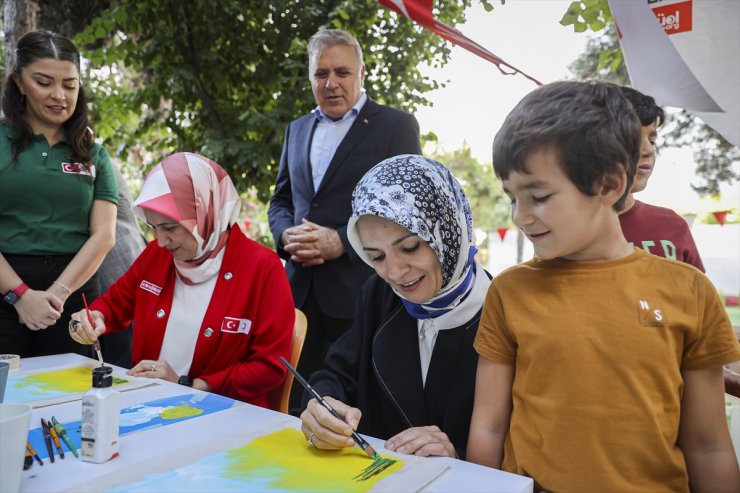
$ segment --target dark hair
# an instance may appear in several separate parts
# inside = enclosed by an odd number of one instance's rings
[[[657,105],[653,97],[646,95],[639,91],[630,87],[625,86],[621,86],[622,93],[630,102],[642,125],[645,126],[655,123],[657,128],[665,122],[665,114],[662,108]]]
[[[614,208],[620,211],[630,191],[640,153],[641,133],[640,123],[628,100],[623,96],[619,86],[609,83],[594,81],[583,82],[571,81],[561,81],[542,86],[525,96],[508,115],[493,141],[493,164],[497,177],[506,180],[511,171],[527,173],[524,162],[531,153],[548,148],[557,152],[560,166],[571,181],[585,195],[593,196],[597,194],[596,188],[608,175],[620,172],[622,166],[628,176],[624,195],[615,203]]]
[[[33,130],[23,117],[25,110],[25,100],[16,82],[25,67],[39,60],[48,58],[72,62],[80,72],[80,54],[74,44],[68,39],[49,31],[34,31],[25,34],[18,40],[13,63],[3,83],[2,94],[2,109],[6,119],[16,130],[18,135],[12,142],[13,155],[10,162],[15,160],[18,154],[31,145]],[[80,84],[76,106],[72,115],[63,125],[73,151],[70,159],[89,165],[94,139],[87,112],[87,101],[82,87]]]

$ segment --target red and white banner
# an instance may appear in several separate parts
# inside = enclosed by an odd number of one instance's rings
[[[621,45],[632,84],[637,89],[654,97],[659,104],[683,108],[693,113],[734,145],[740,145],[740,3],[736,0],[609,0],[620,38]]]
[[[495,64],[502,74],[509,75],[520,74],[538,85],[542,85],[539,81],[507,63],[486,49],[457,30],[435,19],[433,13],[433,0],[376,0],[382,5],[412,20],[441,37]],[[513,72],[505,71],[502,66],[506,67]]]

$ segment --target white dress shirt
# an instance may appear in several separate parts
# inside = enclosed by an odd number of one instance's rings
[[[425,383],[434,347],[439,331],[459,327],[473,318],[483,305],[479,300],[484,300],[491,282],[477,258],[475,262],[476,270],[472,288],[465,300],[450,311],[435,318],[417,319],[417,327],[419,339],[419,348],[423,383]]]
[[[313,134],[310,150],[310,160],[315,193],[318,189],[329,165],[337,149],[349,130],[367,99],[366,93],[362,92],[358,102],[339,120],[333,121],[323,113],[319,106],[313,111],[318,121]]]

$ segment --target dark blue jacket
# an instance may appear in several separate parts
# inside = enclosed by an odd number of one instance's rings
[[[287,261],[286,268],[296,306],[301,307],[310,289],[314,289],[321,312],[334,318],[351,319],[357,297],[364,282],[373,271],[357,255],[348,242],[346,228],[351,212],[351,198],[354,187],[366,172],[381,160],[401,154],[420,154],[419,126],[413,115],[376,103],[368,98],[341,143],[328,167],[318,190],[314,190],[311,167],[309,161],[311,140],[316,123],[315,115],[309,114],[294,121],[287,127],[275,189],[268,211],[269,223],[279,255]],[[285,229],[300,224],[303,217],[322,226],[337,229],[346,251],[340,258],[317,266],[305,268],[290,261],[289,256],[280,245],[280,237]]]

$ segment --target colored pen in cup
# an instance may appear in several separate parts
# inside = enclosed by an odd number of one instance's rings
[[[345,420],[323,397],[319,395],[286,359],[281,356],[279,359],[294,376],[303,387],[323,406],[334,416],[343,421]],[[357,433],[353,431],[351,436],[357,444],[370,458],[377,459],[380,457],[379,456],[372,446],[362,437]]]
[[[38,463],[42,466],[44,465],[42,461],[33,447],[30,443],[31,442],[27,441],[26,447],[28,451]]]
[[[63,425],[52,415],[51,422],[55,429],[57,433],[62,439],[75,457],[79,457],[76,449],[71,442]]]
[[[93,320],[86,298],[85,293],[82,293],[82,297],[87,317],[90,324],[94,330],[94,324]],[[104,366],[100,343],[97,338],[94,343],[94,347],[101,365]]]

